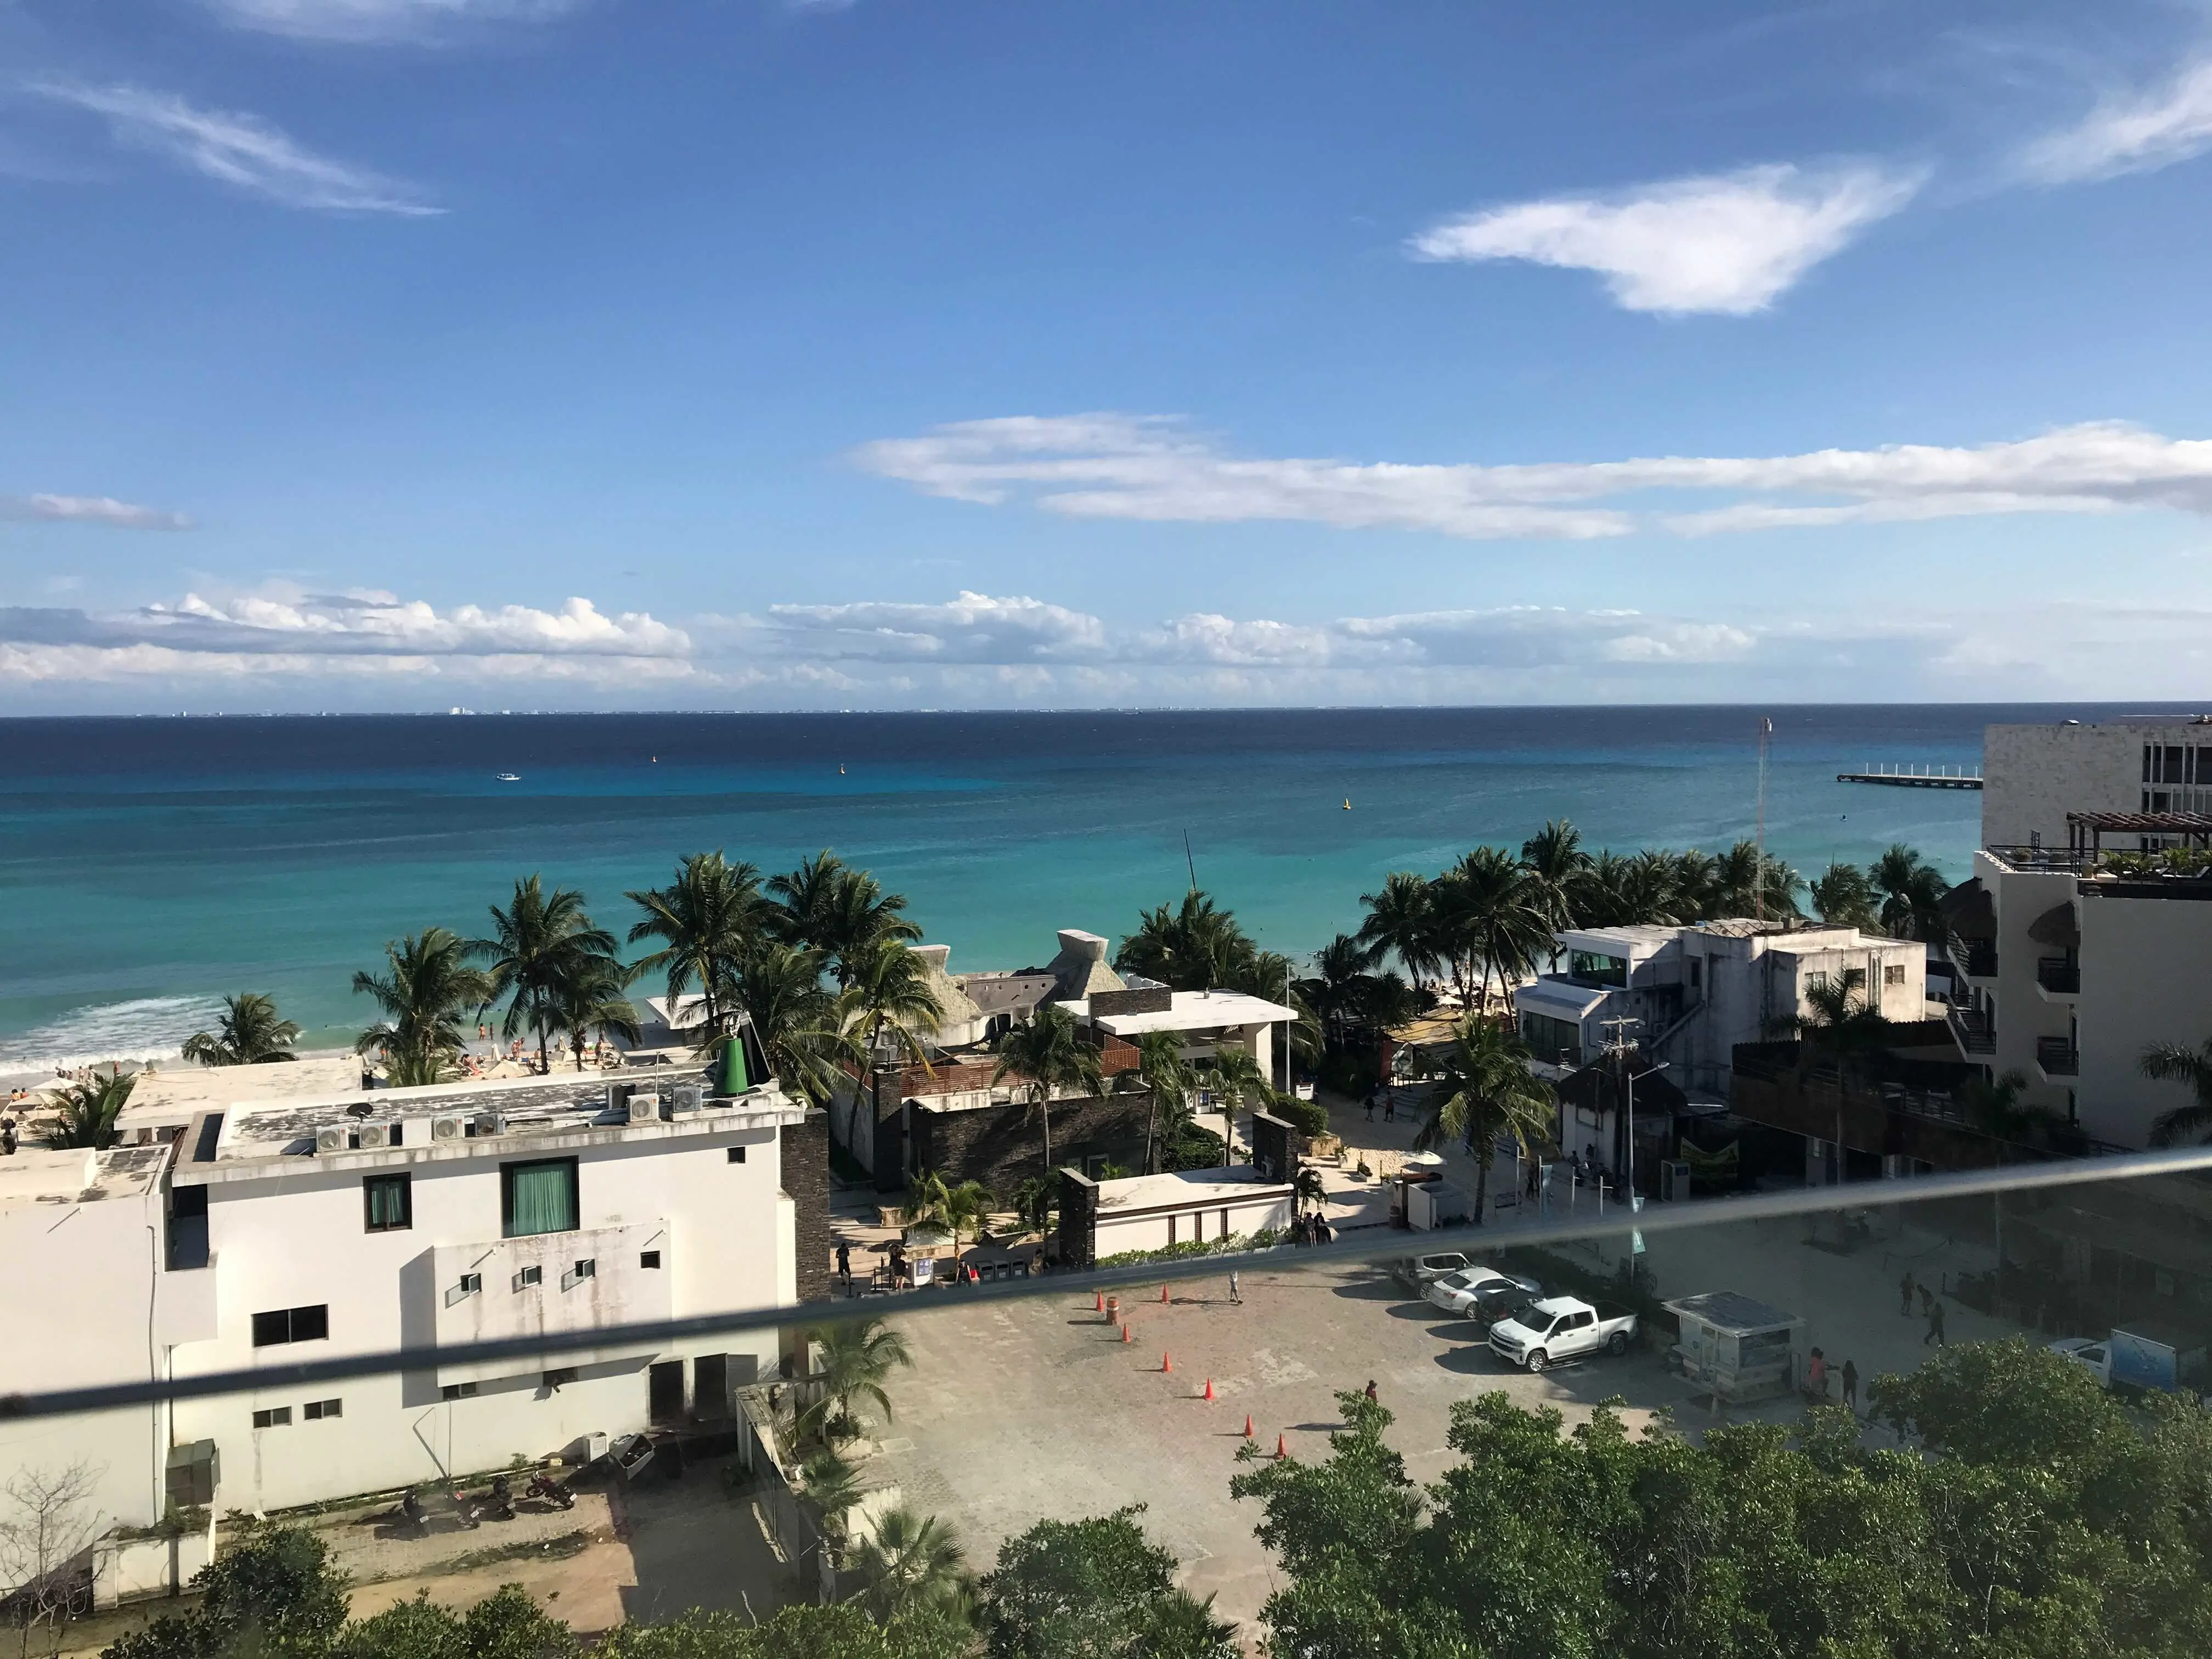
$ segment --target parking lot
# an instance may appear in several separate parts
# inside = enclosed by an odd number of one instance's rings
[[[1251,1620],[1272,1588],[1272,1562],[1252,1534],[1257,1512],[1227,1492],[1247,1413],[1263,1447],[1317,1460],[1336,1421],[1335,1391],[1376,1382],[1380,1401],[1398,1417],[1389,1437],[1417,1481],[1434,1478],[1452,1459],[1444,1437],[1452,1402],[1499,1389],[1523,1405],[1553,1404],[1573,1423],[1606,1397],[1624,1397],[1633,1425],[1668,1410],[1686,1433],[1750,1417],[1789,1421],[1802,1408],[1796,1398],[1716,1412],[1650,1344],[1532,1376],[1510,1369],[1478,1341],[1472,1328],[1421,1301],[1378,1263],[1307,1267],[1294,1251],[1241,1273],[1242,1304],[1231,1302],[1227,1276],[1176,1284],[1167,1304],[1129,1294],[1130,1343],[1098,1316],[1089,1292],[942,1310],[902,1321],[918,1364],[891,1384],[898,1417],[883,1431],[882,1465],[914,1508],[951,1521],[978,1569],[988,1567],[1000,1540],[1043,1518],[1071,1519],[1143,1503],[1147,1528],[1182,1559],[1187,1585],[1236,1619]],[[1908,1267],[1935,1282],[1971,1263],[1972,1249],[1904,1227],[1864,1250],[1838,1255],[1797,1218],[1654,1236],[1645,1259],[1665,1296],[1733,1288],[1806,1316],[1808,1344],[1824,1344],[1832,1367],[1852,1357],[1863,1377],[1912,1368],[1928,1351],[1924,1316],[1899,1314],[1897,1279]],[[1949,1340],[2006,1334],[2005,1328],[1947,1302]],[[1566,1258],[1597,1268],[1626,1249],[1623,1237]],[[1377,1249],[1411,1248],[1401,1233]]]

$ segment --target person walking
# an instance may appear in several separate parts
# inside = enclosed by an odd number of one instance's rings
[[[849,1243],[841,1239],[836,1249],[836,1269],[841,1286],[849,1295],[852,1286],[852,1279]]]
[[[1825,1400],[1827,1394],[1827,1366],[1823,1350],[1816,1346],[1810,1351],[1806,1376],[1807,1393],[1817,1399]]]
[[[1932,1344],[1938,1346],[1948,1346],[1945,1332],[1945,1314],[1942,1303],[1930,1297],[1929,1301],[1928,1329],[1923,1338],[1923,1346]]]
[[[1383,1121],[1388,1122],[1395,1122],[1395,1100],[1394,1091],[1383,1090]]]
[[[1909,1317],[1912,1311],[1912,1301],[1915,1286],[1911,1273],[1908,1268],[1899,1281],[1900,1314]]]
[[[1858,1381],[1858,1373],[1853,1361],[1847,1358],[1843,1365],[1840,1373],[1843,1401],[1847,1407],[1856,1413]]]
[[[1374,1120],[1374,1116],[1378,1090],[1370,1090],[1366,1096],[1364,1102],[1365,1121],[1371,1123]]]
[[[1241,1286],[1239,1272],[1233,1267],[1229,1276],[1230,1299],[1233,1305],[1241,1305]]]
[[[1371,1404],[1379,1403],[1378,1400],[1376,1382],[1371,1379],[1367,1383],[1364,1391],[1365,1400]]]
[[[1923,1281],[1917,1287],[1923,1316],[1933,1317],[1938,1301],[1936,1292]]]

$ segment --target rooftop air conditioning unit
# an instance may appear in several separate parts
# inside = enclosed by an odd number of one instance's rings
[[[610,1081],[605,1086],[605,1111],[618,1118],[626,1115],[627,1103],[636,1088],[634,1084]]]
[[[468,1117],[456,1113],[434,1115],[430,1122],[430,1136],[433,1142],[459,1141],[467,1137]]]
[[[480,1137],[501,1135],[506,1132],[506,1119],[500,1113],[486,1111],[477,1114],[475,1119],[476,1133]]]
[[[387,1148],[398,1144],[401,1139],[400,1126],[396,1121],[363,1122],[358,1132],[358,1146],[364,1150]]]
[[[314,1151],[318,1155],[341,1152],[349,1149],[349,1131],[344,1125],[326,1125],[317,1127],[314,1136]]]
[[[637,1093],[631,1096],[627,1103],[628,1121],[635,1124],[658,1121],[659,1117],[660,1097],[656,1093]]]
[[[688,1081],[676,1085],[672,1092],[672,1115],[688,1116],[702,1110],[703,1087],[698,1081]]]

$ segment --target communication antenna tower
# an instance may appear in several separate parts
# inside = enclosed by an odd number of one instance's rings
[[[1770,742],[1773,728],[1771,718],[1761,716],[1759,727],[1757,798],[1755,842],[1756,855],[1754,873],[1754,921],[1763,921],[1765,869],[1764,850],[1764,837],[1769,769]]]

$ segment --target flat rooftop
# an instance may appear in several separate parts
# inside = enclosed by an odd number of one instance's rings
[[[243,1104],[327,1097],[359,1091],[364,1061],[351,1054],[308,1055],[294,1061],[213,1067],[185,1064],[139,1072],[130,1099],[118,1117],[120,1128],[185,1123],[198,1112]]]
[[[0,1158],[0,1210],[33,1204],[66,1204],[140,1195],[155,1188],[171,1152],[167,1146],[113,1147],[106,1151],[25,1149],[10,1157]]]
[[[1113,1035],[1126,1037],[1160,1030],[1191,1030],[1278,1023],[1296,1018],[1294,1009],[1259,998],[1232,991],[1212,990],[1199,992],[1174,992],[1170,1009],[1154,1012],[1136,1012],[1091,1016],[1088,999],[1066,1001],[1060,1005],[1080,1020],[1086,1020]]]
[[[1153,1208],[1189,1203],[1211,1203],[1239,1197],[1286,1195],[1291,1191],[1288,1183],[1258,1180],[1249,1166],[1235,1166],[1127,1177],[1097,1183],[1100,1211]]]

